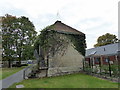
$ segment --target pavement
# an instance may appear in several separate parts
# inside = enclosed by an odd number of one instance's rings
[[[1,84],[0,89],[1,90],[3,88],[7,88],[13,84],[18,82],[22,82],[20,81],[24,80],[23,74],[24,72],[25,67],[24,69],[23,69],[20,71],[4,79],[0,80],[0,86]],[[26,66],[26,68],[27,68],[27,67]]]

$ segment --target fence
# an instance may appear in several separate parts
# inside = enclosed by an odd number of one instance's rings
[[[33,75],[33,69],[34,71],[37,70],[37,64],[33,64],[31,65],[26,68],[25,68],[23,77],[24,79],[28,79],[31,75],[32,73]]]
[[[94,56],[92,56],[90,57],[85,59],[85,61],[83,63],[83,70],[89,74],[98,75],[101,77],[110,78],[119,78],[119,74],[120,76],[119,71],[119,64],[118,59],[119,61],[118,56],[114,56],[116,58],[112,58],[113,56],[112,57],[110,56],[96,56],[98,57]]]

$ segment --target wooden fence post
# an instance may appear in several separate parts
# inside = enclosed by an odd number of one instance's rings
[[[111,72],[111,68],[110,59],[108,56],[108,58],[109,70],[110,78],[112,76]]]
[[[85,59],[83,59],[83,71],[85,71],[84,68],[84,63]]]
[[[101,76],[101,61],[102,59],[100,55],[99,61],[100,73]]]

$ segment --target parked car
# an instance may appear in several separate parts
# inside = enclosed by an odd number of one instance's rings
[[[13,61],[12,66],[13,67],[14,67],[27,66],[27,64],[28,66],[27,61],[21,61],[21,64],[19,64],[19,61]]]
[[[23,66],[27,66],[28,65],[27,61],[21,61],[21,65]]]
[[[27,63],[29,64],[33,64],[33,61],[32,60],[28,60]]]

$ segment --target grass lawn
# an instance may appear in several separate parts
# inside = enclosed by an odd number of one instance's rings
[[[91,76],[83,74],[74,74],[70,75],[66,75],[62,76],[45,78],[37,79],[31,79],[25,80],[19,83],[16,83],[9,88],[14,88],[17,86],[15,85],[19,85],[21,84],[25,86],[25,88],[118,88],[118,84],[116,83],[114,83],[110,81],[104,80]]]
[[[22,66],[24,67],[20,67],[8,68],[4,68],[0,69],[0,80],[5,78],[21,70],[27,66]]]

